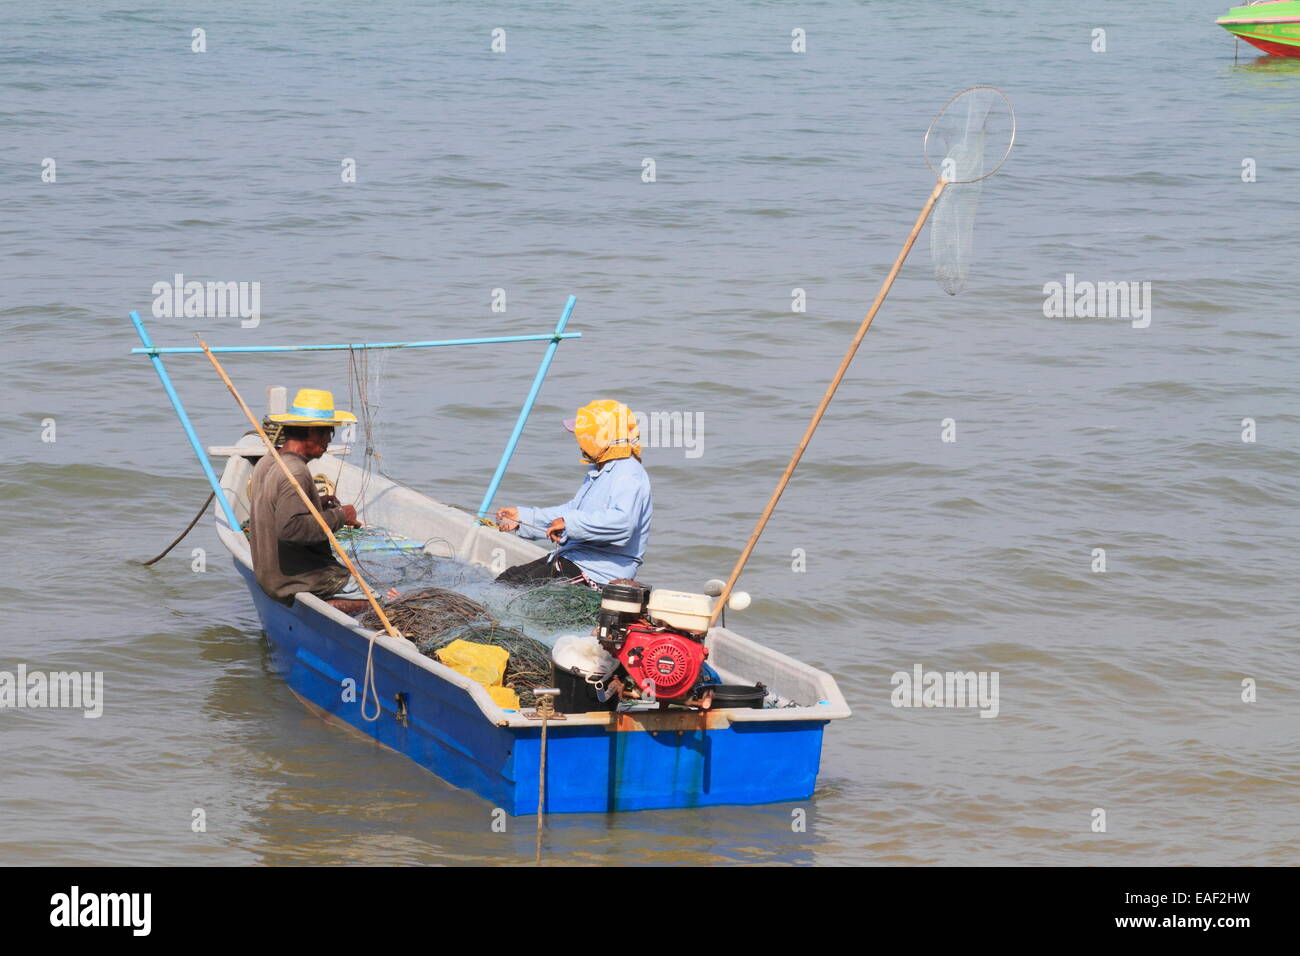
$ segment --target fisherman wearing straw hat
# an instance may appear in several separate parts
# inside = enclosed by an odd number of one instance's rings
[[[589,470],[575,497],[562,505],[548,508],[508,507],[497,510],[498,527],[526,538],[548,539],[560,546],[542,559],[507,569],[496,580],[510,584],[527,584],[557,578],[602,585],[615,580],[634,579],[646,551],[653,508],[649,478],[640,460],[642,450],[639,426],[633,413],[623,404],[606,398],[579,408],[575,418],[564,422],[565,428],[574,434]]]
[[[363,609],[368,603],[335,597],[349,583],[350,573],[332,555],[328,539],[270,456],[266,454],[254,467],[251,480],[249,537],[256,580],[267,594],[284,604],[292,604],[295,594],[308,591],[348,613]],[[283,426],[280,456],[333,532],[342,527],[361,527],[354,506],[341,504],[331,495],[320,498],[307,465],[327,452],[335,426],[357,422],[353,413],[335,409],[332,392],[316,389],[299,389],[288,413],[269,415],[270,420]]]

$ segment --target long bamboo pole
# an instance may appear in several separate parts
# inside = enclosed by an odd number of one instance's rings
[[[856,353],[874,318],[884,301],[924,225],[949,181],[940,178],[933,189],[875,299],[855,335],[824,395],[747,542],[711,612],[710,627],[716,622],[777,504]]]
[[[222,366],[210,349],[200,337],[200,346],[247,417],[285,477],[326,535],[334,549],[362,590],[388,635],[396,639],[401,639],[402,635],[394,628],[374,594],[357,569],[314,504],[290,471],[259,421],[246,404]]]

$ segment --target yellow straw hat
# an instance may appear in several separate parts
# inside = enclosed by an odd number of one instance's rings
[[[273,422],[290,425],[313,426],[325,427],[355,423],[358,419],[350,412],[335,409],[333,393],[327,390],[315,389],[299,389],[294,398],[293,403],[288,413],[269,415],[268,418]]]

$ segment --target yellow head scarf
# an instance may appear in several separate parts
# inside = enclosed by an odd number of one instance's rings
[[[632,456],[640,459],[642,449],[638,422],[635,416],[626,405],[610,399],[604,399],[592,402],[578,409],[573,425],[573,431],[583,454],[583,460],[590,464],[600,464]]]

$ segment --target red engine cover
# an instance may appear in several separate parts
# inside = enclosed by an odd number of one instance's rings
[[[638,623],[629,626],[626,639],[617,656],[638,688],[644,690],[646,681],[653,683],[656,699],[674,700],[685,696],[698,681],[708,652],[701,642],[689,636],[670,631],[656,629],[644,624]]]

